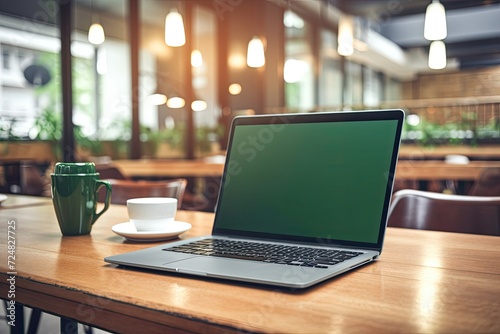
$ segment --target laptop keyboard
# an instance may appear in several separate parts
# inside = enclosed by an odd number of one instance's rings
[[[328,268],[328,266],[337,264],[362,254],[361,252],[322,249],[309,247],[297,246],[292,246],[252,242],[217,239],[206,239],[194,242],[170,248],[162,249],[165,251],[171,251],[183,253],[201,255],[250,260],[271,263],[319,268]]]

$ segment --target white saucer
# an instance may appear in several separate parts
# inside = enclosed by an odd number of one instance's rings
[[[169,222],[170,223],[165,224],[166,228],[165,230],[157,231],[142,231],[138,232],[135,227],[133,223],[127,222],[117,224],[112,227],[112,231],[117,234],[126,238],[131,241],[151,242],[172,239],[185,232],[191,228],[191,224],[184,222],[179,221]]]
[[[6,195],[2,194],[0,194],[0,203],[1,203],[6,200],[7,200],[8,197]]]

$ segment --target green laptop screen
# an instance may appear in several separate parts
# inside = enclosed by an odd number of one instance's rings
[[[250,233],[310,238],[318,240],[335,240],[364,243],[378,243],[390,169],[398,124],[398,120],[371,120],[316,123],[247,125],[237,125],[234,129],[232,143],[226,165],[225,179],[218,204],[216,222],[217,230],[243,231]]]

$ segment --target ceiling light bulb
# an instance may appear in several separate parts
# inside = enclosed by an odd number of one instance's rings
[[[232,83],[228,88],[229,93],[232,95],[237,95],[241,93],[242,91],[242,87],[241,85],[237,83]]]
[[[446,14],[444,7],[439,1],[435,0],[430,4],[429,4],[426,10],[424,25],[424,38],[431,41],[438,40],[442,40],[446,38],[447,34]]]
[[[166,17],[165,22],[165,42],[168,46],[177,47],[184,45],[186,43],[185,32],[184,28],[183,19],[180,13],[176,9],[172,9]]]
[[[88,38],[89,42],[95,45],[97,45],[102,44],[105,40],[105,36],[103,28],[99,23],[95,23],[90,26],[88,34]]]
[[[149,96],[148,97],[148,101],[153,105],[157,105],[157,106],[165,104],[167,101],[167,96],[163,94],[156,93]]]
[[[264,46],[262,41],[258,36],[254,36],[248,45],[247,56],[247,66],[255,68],[261,67],[265,65],[265,57]]]
[[[430,46],[429,57],[428,64],[430,69],[444,69],[446,66],[447,61],[446,56],[446,47],[444,42],[442,41],[433,41]]]
[[[168,99],[166,104],[169,108],[176,109],[181,108],[185,106],[185,101],[183,98],[179,97],[173,97],[169,99]]]
[[[207,102],[203,100],[196,100],[192,102],[191,107],[193,111],[202,111],[206,109],[207,107]]]

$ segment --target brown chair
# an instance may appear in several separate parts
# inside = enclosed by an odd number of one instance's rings
[[[107,163],[103,164],[96,164],[96,171],[100,174],[99,178],[102,180],[107,179],[126,179],[128,178],[124,176],[120,170],[111,163]]]
[[[108,179],[112,186],[111,199],[111,203],[116,204],[126,204],[127,200],[131,198],[152,197],[168,197],[177,198],[178,202],[178,207],[180,210],[187,184],[187,179],[178,178],[180,179],[176,179],[161,181],[141,181],[112,179]],[[100,193],[100,201],[103,202],[103,193]]]
[[[21,193],[26,195],[41,196],[50,196],[50,185],[51,181],[42,173],[39,167],[35,163],[29,162],[21,162],[20,167],[20,183]]]
[[[474,183],[469,191],[468,195],[475,196],[500,196],[500,168],[490,167],[483,170],[479,177]]]
[[[393,196],[392,201],[389,211],[388,226],[427,230],[443,231],[465,233],[479,234],[500,236],[500,197],[465,196],[436,193],[409,189],[397,191]]]

